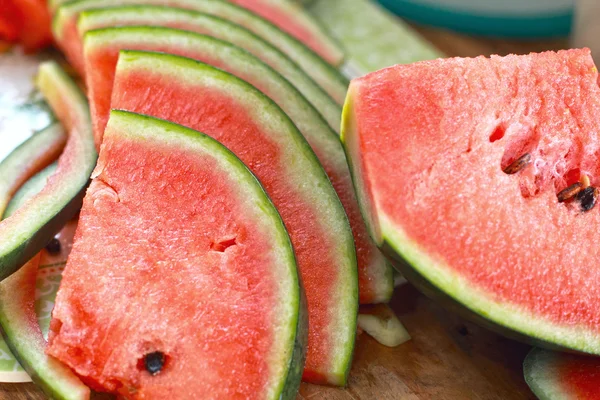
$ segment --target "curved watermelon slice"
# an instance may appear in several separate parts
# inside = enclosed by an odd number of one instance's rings
[[[256,179],[242,162],[216,140],[181,126],[141,115],[115,111],[111,115],[94,177],[85,198],[73,247],[65,269],[53,312],[47,352],[65,363],[99,390],[117,393],[125,399],[160,399],[231,398],[294,399],[300,383],[306,340],[305,317],[293,248],[279,214]],[[157,354],[163,360],[151,366]]]
[[[339,66],[343,63],[345,55],[339,46],[311,16],[306,12],[302,6],[289,1],[273,0],[230,0],[231,2],[243,7],[270,21],[284,31],[296,38],[310,48],[331,64],[335,66]]]
[[[359,210],[344,152],[337,134],[328,127],[319,114],[287,80],[254,57],[239,48],[213,38],[184,31],[163,28],[143,27],[122,27],[97,30],[88,33],[85,40],[85,65],[87,72],[87,84],[93,118],[97,146],[99,145],[110,109],[110,98],[118,56],[120,49],[154,51],[189,57],[212,65],[239,77],[253,85],[277,103],[294,122],[317,155],[332,183],[349,217],[355,240],[358,261],[360,302],[364,304],[389,301],[393,290],[393,278],[391,268],[369,237]]]
[[[263,18],[243,8],[223,0],[76,0],[62,5],[57,11],[53,21],[53,30],[55,39],[60,47],[65,53],[69,61],[83,77],[82,48],[81,40],[77,35],[77,18],[82,11],[114,6],[133,5],[145,5],[170,6],[202,12],[222,18],[249,30],[284,53],[295,62],[325,90],[334,100],[341,104],[345,97],[348,85],[347,79],[337,70],[303,44]]]
[[[19,187],[33,175],[53,161],[57,158],[64,147],[67,137],[63,129],[60,124],[55,123],[36,133],[30,138],[18,147],[6,158],[0,162],[0,216],[2,216],[8,203]]]
[[[583,213],[582,208],[593,206],[593,195],[560,203],[556,195],[585,173],[594,187],[600,183],[597,145],[600,141],[600,89],[597,83],[598,73],[587,49],[516,56],[428,61],[381,70],[352,82],[343,116],[343,136],[362,210],[373,238],[404,270],[404,275],[430,294],[449,300],[482,323],[513,336],[600,355],[600,266],[600,248],[596,244],[600,206]],[[594,194],[593,187],[584,193]]]
[[[308,381],[344,385],[350,367],[355,336],[358,300],[356,260],[352,234],[341,204],[310,147],[291,121],[276,104],[249,84],[220,70],[190,59],[165,54],[122,51],[117,65],[111,107],[147,114],[183,124],[212,136],[230,149],[256,174],[279,211],[288,230],[297,256],[301,276],[306,290],[310,322],[307,360],[303,378]]]
[[[183,9],[167,7],[138,5],[134,6],[114,7],[85,11],[80,14],[77,26],[79,38],[83,38],[88,31],[101,28],[123,26],[159,26],[175,28],[199,33],[214,37],[231,43],[246,50],[270,66],[287,79],[304,95],[323,116],[335,131],[339,132],[341,117],[341,107],[314,82],[306,73],[284,54],[246,29],[215,16]]]
[[[72,371],[53,358],[49,357],[45,354],[46,343],[36,317],[34,305],[36,285],[36,277],[41,254],[37,254],[15,273],[0,283],[0,323],[3,335],[10,349],[33,380],[50,398],[65,400],[87,400],[90,395],[90,390],[74,375]],[[3,217],[9,217],[44,188],[49,177],[55,173],[56,164],[51,164],[26,182],[10,202]]]
[[[48,62],[40,66],[37,81],[38,86],[58,118],[62,122],[69,134],[65,149],[59,160],[58,169],[43,191],[29,201],[15,214],[0,223],[0,280],[6,278],[43,248],[58,230],[77,212],[97,156],[94,148],[93,137],[86,100],[77,86],[56,63]]]
[[[531,389],[540,400],[595,400],[600,398],[600,359],[572,354],[558,353],[534,348],[528,355],[524,362],[524,371],[525,379]]]

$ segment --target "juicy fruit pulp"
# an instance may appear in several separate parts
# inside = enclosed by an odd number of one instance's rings
[[[292,247],[280,217],[258,182],[246,167],[226,148],[209,137],[174,124],[144,116],[116,111],[111,114],[94,178],[85,198],[74,243],[56,300],[49,338],[48,353],[64,362],[97,389],[116,393],[127,399],[162,398],[166,399],[221,398],[293,399],[300,383],[305,335],[300,286]]]
[[[299,67],[283,53],[251,32],[235,24],[211,15],[188,10],[168,7],[136,5],[136,6],[113,7],[102,9],[94,9],[82,12],[77,25],[79,38],[83,38],[87,32],[101,28],[132,26],[160,26],[181,29],[214,37],[233,44],[244,49],[260,59],[290,81],[313,105],[323,116],[335,131],[339,131],[341,116],[341,107],[332,99]],[[93,69],[89,74],[95,74]]]
[[[343,117],[343,138],[351,164],[361,206],[372,235],[406,270],[408,279],[430,285],[478,315],[480,319],[529,338],[585,352],[600,354],[600,286],[599,249],[596,226],[600,221],[599,207],[583,213],[577,201],[558,203],[557,194],[585,173],[597,187],[600,174],[598,165],[600,93],[597,83],[598,73],[587,50],[573,50],[524,56],[438,60],[385,69],[352,82]],[[532,160],[514,175],[502,171],[528,152]],[[400,259],[406,259],[413,266],[404,265]]]
[[[109,112],[111,91],[106,88],[112,88],[118,54],[121,49],[154,51],[189,57],[207,63],[233,74],[251,84],[275,101],[294,122],[312,147],[323,166],[343,204],[352,226],[357,251],[359,278],[359,292],[361,304],[388,301],[393,289],[392,271],[382,255],[369,238],[359,210],[342,146],[336,133],[330,130],[319,114],[293,86],[286,80],[257,59],[240,49],[210,37],[172,29],[141,27],[121,27],[88,32],[85,43],[85,65],[88,72],[87,81],[97,145],[101,142],[101,136]]]
[[[36,284],[36,277],[40,260],[39,253],[12,275],[0,283],[0,322],[3,334],[10,349],[33,380],[49,397],[62,400],[87,400],[90,395],[90,390],[67,368],[59,362],[45,354],[46,343],[36,317],[34,304]],[[10,202],[3,217],[9,217],[21,207],[31,198],[42,190],[48,179],[56,170],[56,164],[52,164],[25,183]]]
[[[0,41],[17,42],[23,46],[26,51],[34,51],[42,48],[52,43],[52,36],[50,30],[50,17],[45,0],[0,0]]]
[[[58,118],[69,132],[69,136],[55,175],[50,179],[45,189],[29,201],[15,214],[0,223],[0,280],[6,278],[43,248],[52,237],[78,210],[82,196],[97,157],[94,147],[87,102],[75,84],[56,63],[46,63],[41,65],[37,80],[38,86]]]
[[[343,102],[348,85],[347,80],[332,66],[294,38],[282,31],[274,25],[253,13],[234,4],[221,0],[77,0],[63,5],[58,9],[53,22],[53,30],[55,39],[61,48],[66,54],[68,59],[78,72],[83,75],[83,66],[81,60],[81,42],[77,34],[76,24],[79,13],[89,9],[138,4],[170,6],[198,11],[217,16],[244,27],[283,52],[294,61],[322,87],[335,100],[339,103]]]
[[[594,400],[600,398],[600,359],[565,353],[559,353],[538,349],[533,349],[524,361],[524,373],[527,383],[538,398],[542,400]]]
[[[277,105],[249,84],[217,69],[190,59],[164,54],[122,51],[117,66],[111,107],[151,115],[199,130],[217,139],[236,154],[258,177],[280,213],[294,245],[303,283],[306,290],[310,322],[307,361],[303,378],[316,382],[344,384],[350,365],[355,335],[358,300],[355,252],[350,228],[343,209],[331,185],[308,144],[289,119]]]

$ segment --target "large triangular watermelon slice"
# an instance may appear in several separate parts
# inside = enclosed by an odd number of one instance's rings
[[[282,220],[257,180],[238,158],[222,145],[209,137],[177,125],[144,116],[114,111],[110,119],[94,177],[84,201],[74,242],[55,302],[47,352],[65,363],[96,389],[116,393],[126,399],[223,399],[227,398],[294,399],[300,383],[306,340],[306,317],[293,249]]]
[[[600,359],[579,355],[563,353],[557,353],[540,349],[533,349],[528,355],[524,362],[524,373],[525,379],[532,390],[540,400],[596,400],[600,398]]]
[[[100,9],[91,9],[80,14],[77,25],[78,36],[82,43],[85,34],[90,31],[110,27],[137,26],[159,26],[182,29],[207,35],[233,44],[244,49],[270,66],[287,79],[306,97],[323,116],[334,131],[339,132],[341,116],[341,107],[308,75],[295,63],[282,52],[243,27],[212,15],[184,9],[160,6],[138,5],[111,7]]]
[[[303,378],[312,382],[344,385],[350,367],[355,337],[358,302],[358,289],[355,250],[351,232],[343,207],[311,148],[291,121],[274,102],[246,82],[217,69],[190,59],[167,54],[130,51],[122,51],[118,62],[112,96],[111,107],[155,116],[197,129],[217,139],[235,153],[258,177],[280,213],[289,233],[297,255],[300,272],[307,296],[310,323],[307,360]]]
[[[279,49],[294,61],[336,100],[340,103],[344,100],[348,85],[346,78],[336,69],[299,41],[268,21],[248,10],[223,0],[78,0],[65,3],[59,7],[53,21],[53,31],[55,39],[60,47],[66,53],[67,58],[79,73],[83,75],[83,68],[81,51],[82,47],[80,39],[77,35],[77,18],[82,11],[100,8],[128,5],[155,5],[169,6],[198,11],[217,16],[244,27]]]
[[[360,214],[344,152],[337,134],[332,131],[316,110],[287,80],[254,57],[241,49],[213,38],[185,31],[151,27],[118,27],[92,31],[87,34],[85,42],[85,65],[88,72],[86,82],[88,87],[97,144],[99,144],[109,112],[111,92],[119,51],[123,49],[134,50],[156,51],[189,57],[212,65],[235,75],[253,85],[277,103],[293,121],[316,153],[344,206],[352,227],[357,251],[360,301],[364,304],[389,301],[393,288],[392,269],[368,236],[364,222]]]
[[[438,295],[485,324],[522,338],[600,355],[600,248],[597,244],[600,208],[595,206],[600,180],[600,89],[597,84],[598,72],[587,49],[516,56],[428,61],[381,70],[352,81],[343,116],[343,138],[350,161],[361,206],[373,239],[404,269],[406,277],[432,295]]]

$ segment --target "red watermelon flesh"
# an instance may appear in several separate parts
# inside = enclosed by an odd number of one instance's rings
[[[212,136],[234,152],[258,177],[280,213],[292,240],[306,293],[310,320],[307,359],[303,378],[315,383],[344,384],[350,367],[355,335],[358,301],[355,252],[351,232],[344,211],[327,178],[310,148],[292,123],[274,103],[247,83],[217,69],[190,59],[165,54],[122,51],[117,65],[111,108],[141,113],[176,122]]]
[[[360,303],[367,304],[388,301],[393,291],[392,271],[382,255],[370,240],[359,210],[343,150],[336,133],[331,131],[318,114],[300,94],[290,89],[284,79],[259,61],[236,47],[212,38],[183,31],[160,28],[138,27],[122,27],[92,31],[86,36],[85,56],[85,67],[88,72],[87,77],[88,94],[95,128],[96,142],[98,148],[108,117],[115,70],[120,49],[164,52],[187,57],[201,61],[233,74],[253,85],[275,101],[293,120],[316,153],[344,206],[353,230],[358,260]]]
[[[393,256],[408,261],[413,266],[406,271],[425,280],[479,316],[527,337],[586,352],[600,354],[600,277],[598,235],[600,206],[583,213],[578,200],[559,203],[557,194],[585,173],[594,187],[600,185],[600,89],[597,83],[598,73],[588,50],[570,50],[520,56],[438,60],[388,68],[353,81],[344,110],[343,137],[352,167],[360,202],[373,238]],[[526,153],[530,155],[531,163],[518,173],[508,174],[502,171]]]
[[[534,348],[527,357],[524,363],[524,372],[526,381],[536,395],[543,400],[595,400],[600,398],[600,359],[564,353],[558,353]]]
[[[52,42],[52,37],[50,29],[50,16],[45,0],[0,0],[0,38],[7,41],[20,43],[26,51],[33,51],[38,50],[48,45]]]
[[[303,341],[300,289],[292,247],[280,217],[257,181],[241,162],[220,144],[204,135],[167,122],[124,112],[115,112],[111,119],[92,183],[86,195],[73,245],[57,296],[50,329],[48,353],[68,365],[96,390],[118,393],[124,399],[268,399],[291,398],[285,386],[291,385],[295,394],[300,381]],[[164,360],[156,372],[145,367],[146,356],[161,352]]]

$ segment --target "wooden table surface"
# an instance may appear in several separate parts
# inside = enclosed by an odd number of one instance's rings
[[[530,347],[507,339],[463,320],[426,298],[408,284],[397,289],[391,305],[411,335],[412,340],[396,348],[385,348],[363,333],[358,339],[353,367],[347,388],[339,389],[303,384],[297,400],[364,400],[368,399],[385,400],[399,399],[416,400],[514,400],[536,399],[525,384],[522,374],[522,362]],[[414,26],[422,35],[449,56],[469,56],[516,53],[520,54],[568,47],[567,40],[524,42],[470,37],[437,29]],[[0,384],[0,400],[26,400],[47,398],[32,383],[26,384]]]

